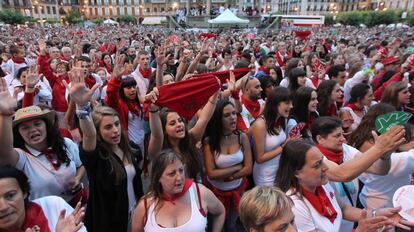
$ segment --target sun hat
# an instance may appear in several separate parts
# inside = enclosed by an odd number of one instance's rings
[[[50,123],[52,125],[53,125],[55,118],[55,111],[43,110],[38,106],[30,106],[28,107],[22,108],[18,110],[15,114],[12,125],[14,127],[23,122],[24,122],[36,119],[44,119]]]

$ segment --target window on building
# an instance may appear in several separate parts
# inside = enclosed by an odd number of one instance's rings
[[[56,12],[56,7],[52,7],[52,14],[54,14],[55,16]]]
[[[157,8],[155,6],[154,8],[154,12],[157,12]]]
[[[97,0],[94,0],[94,5],[97,5]]]
[[[35,14],[39,14],[38,7],[35,7],[34,10]]]
[[[102,7],[102,15],[106,15],[105,8],[106,7]]]
[[[131,7],[132,15],[136,16],[134,15],[136,15],[135,8],[134,6]]]
[[[117,14],[119,17],[120,13],[120,7],[117,7]]]
[[[124,7],[124,14],[127,15],[128,15],[128,12],[127,7]]]
[[[110,7],[109,10],[110,16],[113,16],[113,8]]]
[[[127,5],[127,0],[124,0],[124,5]]]
[[[119,5],[119,0],[116,0],[116,5]]]
[[[51,14],[50,6],[46,6],[46,10],[47,14]]]
[[[164,12],[165,10],[165,8],[163,7],[161,7],[161,12]]]
[[[98,8],[95,8],[95,15],[98,15]]]
[[[41,14],[45,14],[45,8],[41,6]]]

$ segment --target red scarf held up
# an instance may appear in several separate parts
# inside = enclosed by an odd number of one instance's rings
[[[343,151],[337,152],[335,152],[324,147],[319,144],[316,144],[316,146],[327,159],[336,163],[339,165],[340,164],[343,162]]]
[[[243,96],[241,98],[241,102],[247,109],[253,117],[254,118],[256,119],[259,116],[261,107],[259,101],[256,101],[254,102],[247,99]]]
[[[327,218],[333,223],[337,217],[337,213],[326,193],[322,186],[318,186],[316,189],[315,194],[312,193],[303,188],[302,187],[303,193],[303,195],[311,204],[317,211],[318,213]],[[331,198],[333,198],[332,195]]]
[[[37,227],[35,228],[39,229],[35,231],[46,232],[51,232],[48,223],[48,221],[41,207],[37,204],[33,202],[29,202],[26,207],[25,212],[25,218],[23,226],[23,231],[25,231],[29,228]]]
[[[211,76],[206,77],[186,80],[165,85],[158,88],[159,96],[155,104],[160,106],[167,107],[173,110],[186,119],[191,120],[195,113],[207,103],[210,97],[220,89],[220,87],[215,77]]]
[[[26,63],[24,58],[19,58],[15,56],[11,56],[13,57],[11,58],[14,63],[17,64],[21,64]]]
[[[139,71],[144,78],[150,79],[152,75],[152,68],[150,67],[148,67],[147,71],[145,71],[140,67],[139,66]]]
[[[350,108],[354,111],[362,112],[364,108],[365,107],[359,107],[354,103],[349,103],[344,107],[348,107]]]
[[[177,193],[171,196],[169,195],[164,192],[162,193],[161,197],[164,201],[171,202],[173,204],[175,204],[175,200],[176,200],[184,195],[189,189],[192,185],[193,183],[193,179],[186,178],[184,183],[183,190],[179,193]]]
[[[248,68],[240,68],[232,70],[228,70],[216,72],[205,73],[192,75],[192,79],[197,78],[205,77],[210,76],[214,76],[218,78],[220,80],[221,84],[225,84],[227,79],[230,79],[230,72],[233,72],[236,80],[241,78],[248,73],[251,69],[251,68],[246,67]]]

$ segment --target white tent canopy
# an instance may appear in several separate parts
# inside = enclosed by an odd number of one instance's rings
[[[119,23],[113,20],[109,19],[106,20],[102,23],[107,24],[113,24],[111,25],[119,24]]]
[[[165,17],[145,17],[143,21],[142,20],[141,24],[146,25],[160,25],[162,22],[167,20],[167,18]]]
[[[214,24],[245,24],[249,23],[249,20],[247,20],[239,18],[232,13],[229,9],[226,9],[224,12],[217,17],[208,21],[209,23]]]

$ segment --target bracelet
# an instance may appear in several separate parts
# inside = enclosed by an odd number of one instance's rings
[[[90,121],[90,116],[92,108],[91,109],[91,104],[89,101],[85,106],[81,107],[80,108],[77,104],[76,107],[76,114],[79,119],[86,119]]]
[[[218,101],[214,102],[209,99],[208,101],[212,104],[215,105],[217,102]]]
[[[156,113],[160,111],[159,109],[155,110],[151,110],[153,111],[149,110],[147,111],[150,113]]]

